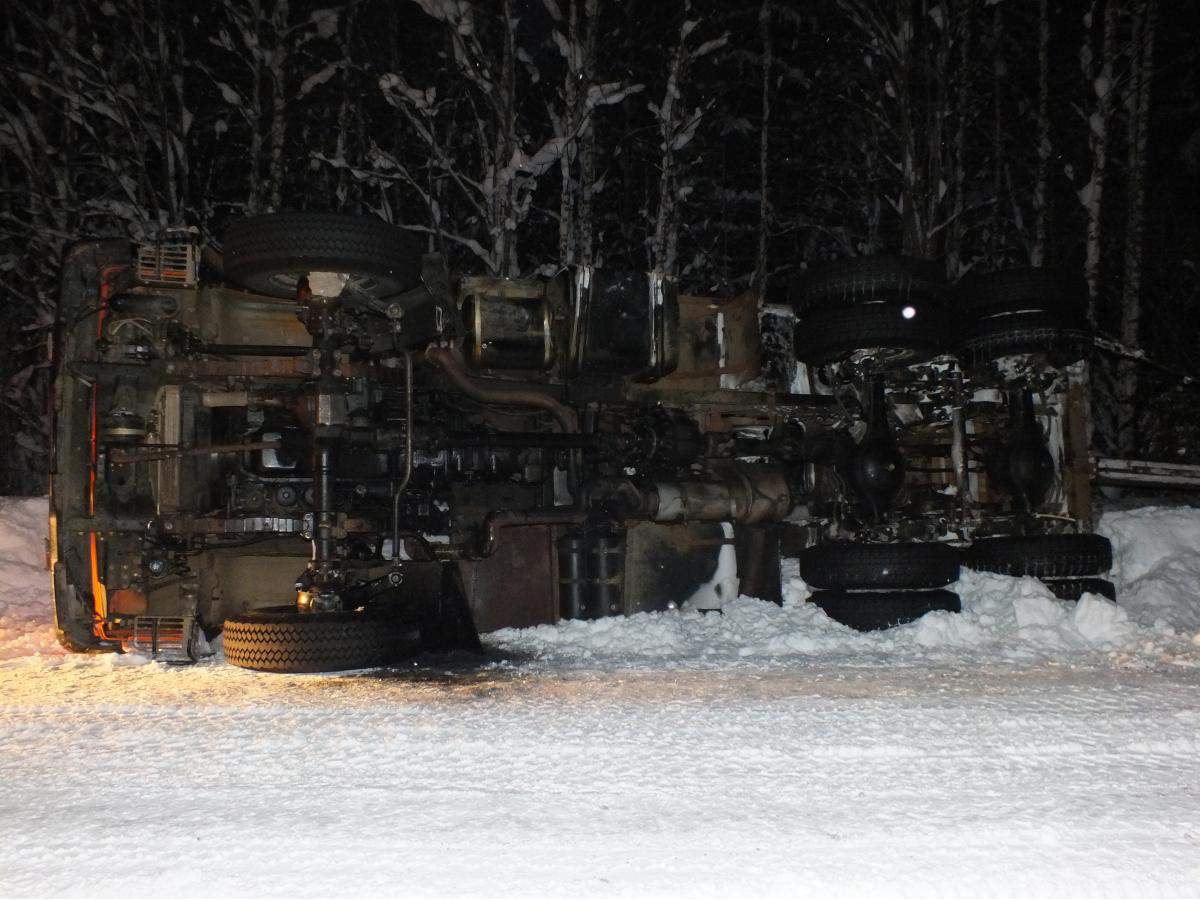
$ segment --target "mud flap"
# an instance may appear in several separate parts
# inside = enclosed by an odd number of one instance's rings
[[[782,596],[780,538],[780,528],[775,525],[734,525],[734,536],[740,594],[782,605]]]
[[[466,595],[458,565],[446,562],[442,566],[440,590],[433,594],[423,606],[419,625],[422,650],[434,653],[461,651],[482,655],[483,650]]]

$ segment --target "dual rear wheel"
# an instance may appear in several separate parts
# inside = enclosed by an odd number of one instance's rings
[[[1112,547],[1107,538],[1094,534],[983,538],[962,552],[941,543],[873,544],[842,542],[815,545],[800,552],[800,574],[809,586],[817,589],[809,599],[835,620],[859,630],[882,629],[909,622],[933,610],[961,611],[960,598],[946,587],[958,579],[961,567],[1013,576],[1037,576],[1060,599],[1077,600],[1085,593],[1094,593],[1115,601],[1115,586],[1100,576],[1112,567]]]
[[[966,369],[979,368],[1008,355],[1042,354],[1048,363],[1061,367],[1084,357],[1091,335],[1085,316],[1085,292],[1082,283],[1050,268],[1021,268],[968,276],[952,288],[946,284],[940,263],[897,256],[847,258],[807,273],[792,284],[790,299],[798,318],[795,339],[796,356],[802,362],[817,366],[852,360],[870,360],[876,370],[910,365],[953,351]]]

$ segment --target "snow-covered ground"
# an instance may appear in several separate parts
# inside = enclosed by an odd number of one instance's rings
[[[1119,606],[1097,597],[1061,604],[1037,582],[967,572],[959,585],[964,613],[940,613],[883,634],[854,634],[803,603],[806,590],[792,570],[783,608],[742,598],[720,615],[682,612],[497,633],[485,664],[427,662],[393,670],[337,676],[263,676],[228,667],[218,657],[193,667],[171,667],[130,657],[64,655],[49,634],[43,500],[0,500],[0,895],[183,895],[762,896],[1200,896],[1200,510],[1151,508],[1109,513],[1101,528],[1115,540]]]

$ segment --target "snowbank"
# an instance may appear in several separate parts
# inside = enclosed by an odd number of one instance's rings
[[[1192,634],[1200,625],[1200,613],[1185,611],[1198,602],[1196,596],[1183,595],[1174,611],[1173,624],[1157,614],[1142,618],[1097,595],[1086,595],[1077,603],[1058,601],[1040,581],[967,571],[954,588],[962,597],[963,613],[933,612],[910,624],[880,632],[860,633],[833,621],[804,599],[810,594],[792,561],[785,561],[785,601],[782,607],[745,597],[725,605],[723,613],[671,612],[642,614],[626,619],[562,623],[525,630],[507,629],[490,635],[488,640],[503,653],[566,664],[726,663],[736,660],[838,663],[848,665],[911,665],[1116,659],[1121,662],[1200,664],[1200,649],[1191,643]],[[1182,586],[1156,583],[1154,595],[1168,598]]]
[[[807,661],[857,666],[1115,660],[1123,664],[1150,665],[1165,662],[1200,667],[1200,509],[1150,507],[1106,513],[1099,530],[1113,540],[1119,605],[1090,594],[1077,603],[1057,601],[1039,581],[967,571],[955,587],[964,602],[962,614],[934,612],[911,624],[881,632],[861,634],[835,622],[805,600],[810,595],[793,560],[785,561],[783,607],[744,597],[725,604],[723,613],[688,610],[498,631],[485,639],[494,650],[513,661],[542,661],[560,666],[726,665],[739,662],[803,664]],[[62,657],[51,628],[49,577],[45,569],[46,500],[0,498],[0,659]],[[111,656],[94,664],[115,664]]]
[[[913,665],[969,663],[1111,660],[1124,664],[1148,665],[1163,662],[1200,667],[1200,509],[1150,507],[1106,514],[1099,530],[1113,541],[1119,605],[1091,593],[1076,603],[1057,600],[1039,580],[965,571],[954,588],[962,599],[963,613],[932,612],[914,623],[882,632],[858,633],[828,618],[824,612],[804,602],[810,594],[793,559],[785,562],[783,607],[743,597],[725,606],[722,614],[687,611],[642,614],[626,619],[567,622],[525,630],[505,629],[487,638],[502,653],[565,664],[715,664],[738,660],[802,662],[809,660],[854,665]]]
[[[61,655],[62,651],[52,633],[50,599],[50,576],[46,569],[47,501],[43,498],[17,499],[0,497],[0,660],[44,654]]]
[[[1114,543],[1114,581],[1118,584],[1120,605],[1139,623],[1195,632],[1200,625],[1200,509],[1176,507],[1145,507],[1108,513],[1102,519],[1098,530]]]

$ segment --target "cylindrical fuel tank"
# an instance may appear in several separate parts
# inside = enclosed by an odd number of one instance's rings
[[[608,531],[573,531],[558,540],[559,584],[560,613],[564,619],[591,619],[622,614],[624,610],[625,544],[623,535]]]
[[[546,300],[537,298],[513,298],[473,295],[466,298],[462,308],[466,336],[463,354],[474,369],[498,369],[541,370],[549,367],[554,359],[551,313]]]
[[[558,553],[560,614],[563,619],[582,619],[588,616],[588,588],[586,558],[587,539],[581,532],[571,532],[560,538],[557,545]]]
[[[611,615],[620,615],[623,611],[624,589],[624,564],[625,544],[622,536],[612,533],[601,533],[593,536],[588,545],[588,562],[591,593],[589,608],[590,618],[599,618]]]

